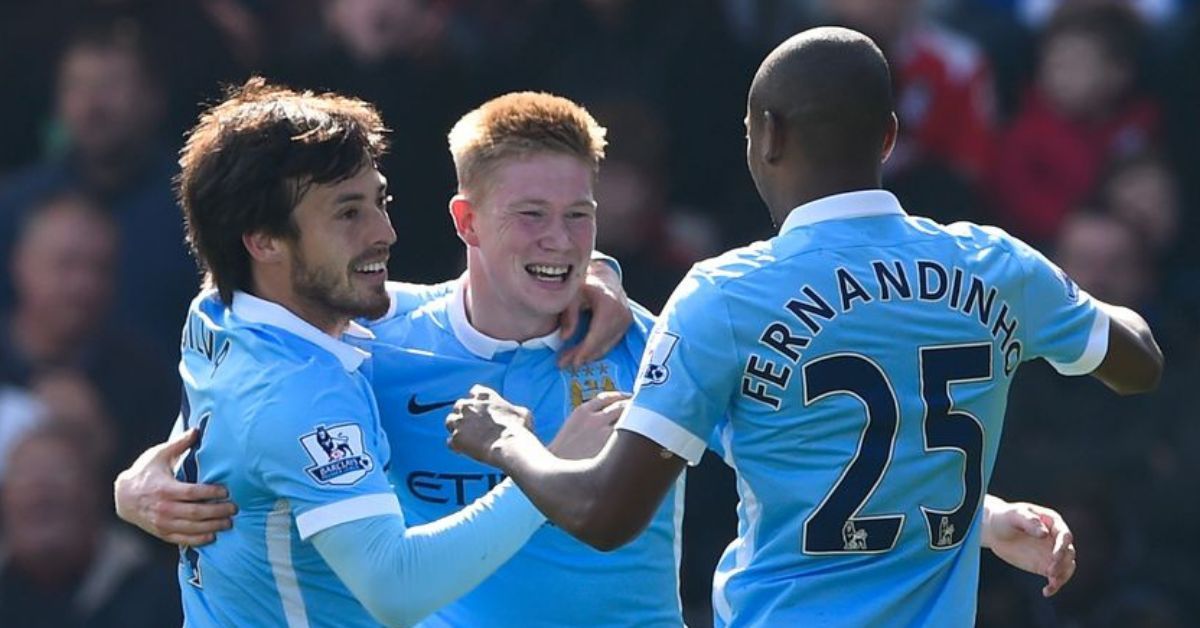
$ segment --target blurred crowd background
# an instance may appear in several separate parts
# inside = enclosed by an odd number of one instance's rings
[[[1038,362],[1023,369],[1014,388],[992,491],[1011,500],[1036,500],[1062,510],[1076,531],[1080,571],[1059,597],[1042,600],[1039,581],[985,558],[981,589],[980,626],[1195,626],[1200,612],[1200,419],[1190,387],[1200,383],[1200,251],[1200,158],[1200,0],[37,0],[0,0],[0,388],[0,624],[7,626],[178,626],[172,547],[149,541],[111,516],[110,480],[145,447],[164,438],[178,409],[177,355],[180,323],[199,276],[186,250],[171,181],[182,136],[204,104],[255,72],[296,87],[340,91],[377,103],[393,132],[393,148],[382,164],[395,196],[392,278],[432,283],[456,276],[464,262],[446,210],[454,175],[444,137],[454,120],[486,99],[509,90],[542,89],[577,99],[609,129],[610,148],[599,179],[599,248],[621,260],[628,294],[656,311],[692,262],[774,232],[745,169],[742,122],[746,89],[761,56],[789,35],[808,26],[841,23],[872,35],[891,60],[903,137],[886,168],[886,182],[911,213],[997,224],[1043,249],[1093,295],[1138,309],[1150,320],[1167,356],[1167,374],[1159,393],[1120,399],[1089,378],[1065,379]],[[708,626],[711,566],[734,532],[733,481],[718,460],[691,471],[685,528],[684,603],[691,626]]]

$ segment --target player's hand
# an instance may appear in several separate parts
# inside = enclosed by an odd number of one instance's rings
[[[178,460],[196,441],[197,431],[193,428],[167,442],[151,447],[141,454],[131,467],[119,474],[114,483],[114,503],[119,517],[160,539],[173,544],[197,546],[206,544],[214,540],[216,532],[228,529],[232,526],[232,517],[237,511],[236,505],[228,501],[228,493],[223,486],[180,482],[176,480],[172,470]]]
[[[448,444],[451,449],[486,464],[498,466],[493,460],[494,447],[501,439],[521,434],[529,434],[533,416],[529,410],[510,403],[493,390],[484,386],[476,385],[470,389],[467,397],[458,400],[445,420],[446,427],[450,434]]]
[[[579,344],[563,350],[557,360],[560,367],[576,367],[599,358],[613,348],[625,334],[633,320],[633,314],[618,274],[608,263],[601,260],[594,260],[589,263],[586,279],[578,297],[560,316],[560,336],[565,339],[572,337],[577,330],[583,309],[589,310],[593,313],[587,333]]]
[[[1054,510],[1039,505],[1021,502],[998,505],[994,502],[983,532],[983,545],[990,548],[997,556],[1017,568],[1046,577],[1048,581],[1042,592],[1045,597],[1054,596],[1072,577],[1076,568],[1076,552],[1071,531],[1060,514]]]
[[[547,448],[559,458],[574,460],[590,458],[596,455],[605,445],[612,433],[615,424],[628,404],[629,395],[621,392],[605,392],[582,404],[571,413]]]

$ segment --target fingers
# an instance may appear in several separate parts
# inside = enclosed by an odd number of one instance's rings
[[[1044,538],[1050,534],[1048,524],[1037,514],[1029,508],[1021,508],[1017,510],[1018,520],[1018,527],[1026,534],[1035,538]]]
[[[171,544],[196,547],[205,545],[215,540],[215,534],[204,534],[195,535],[185,534],[170,534],[160,538]]]
[[[581,318],[582,306],[582,299],[576,299],[561,314],[559,320],[560,324],[559,335],[562,339],[570,339],[576,332]]]
[[[486,386],[476,384],[472,386],[468,394],[468,399],[484,401],[500,396],[496,391]]]
[[[195,484],[171,480],[161,487],[160,499],[182,502],[200,502],[224,500],[228,499],[228,492],[224,486],[208,484]]]
[[[172,465],[177,457],[182,455],[195,444],[198,437],[199,431],[195,428],[191,428],[172,439],[160,445],[161,449],[155,454],[155,458],[166,461],[168,465]]]
[[[1044,587],[1042,592],[1045,597],[1050,597],[1056,594],[1073,576],[1076,569],[1076,551],[1073,541],[1073,535],[1065,521],[1058,512],[1047,508],[1039,508],[1037,511],[1043,524],[1049,528],[1050,533],[1054,535],[1054,541],[1050,561],[1045,574],[1049,583]]]
[[[221,529],[227,529],[232,523],[231,519],[237,512],[237,508],[232,502],[206,503],[190,503],[168,502],[158,509],[161,519],[166,521],[181,524],[193,524],[207,526],[221,526],[201,529],[180,529],[176,531],[191,533],[202,532],[214,532]]]

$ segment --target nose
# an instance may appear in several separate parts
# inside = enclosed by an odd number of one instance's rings
[[[569,227],[566,222],[566,218],[561,216],[556,216],[549,221],[539,240],[539,245],[544,249],[550,251],[563,251],[569,249],[571,241]]]
[[[389,247],[397,241],[397,236],[391,222],[389,214],[385,211],[374,212],[375,221],[372,225],[372,243]]]

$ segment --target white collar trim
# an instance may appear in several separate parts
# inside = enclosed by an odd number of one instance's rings
[[[318,346],[337,357],[347,372],[357,370],[370,353],[360,348],[334,338],[316,328],[279,304],[259,298],[245,292],[237,291],[233,297],[232,311],[238,317],[248,322],[270,325],[282,329]],[[374,339],[373,332],[351,320],[344,334],[365,339]]]
[[[528,349],[547,348],[556,351],[562,346],[563,342],[557,329],[547,335],[524,341],[504,340],[493,338],[476,329],[468,320],[465,302],[466,295],[465,282],[460,282],[448,297],[449,301],[447,307],[450,325],[457,340],[473,354],[484,359],[492,359],[497,353],[524,348]]]
[[[904,215],[905,213],[898,200],[890,191],[878,189],[847,192],[824,197],[808,202],[793,209],[786,218],[780,230],[780,236],[796,228],[828,220],[888,215]]]

